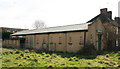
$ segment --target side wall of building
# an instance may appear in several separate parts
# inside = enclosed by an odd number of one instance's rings
[[[61,51],[65,52],[66,50],[66,34],[64,33],[52,33],[54,34],[49,34],[49,50],[52,51]]]
[[[35,47],[35,36],[33,35],[27,35],[25,41],[25,48],[31,48],[31,49]]]
[[[107,44],[103,47],[106,47],[108,50],[111,46],[112,49],[116,47],[116,43],[117,35],[117,27],[112,24],[107,22],[108,23],[105,23],[103,24],[105,28],[104,39],[104,44]]]
[[[103,25],[100,20],[101,19],[97,19],[97,20],[92,23],[93,24],[88,25],[88,37],[87,35],[88,39],[87,44],[91,44],[94,45],[97,50],[98,50],[98,36],[96,31],[98,30],[102,30],[104,34],[104,29]],[[103,39],[103,34],[101,37],[101,50],[102,50],[104,46]]]
[[[67,35],[67,52],[77,52],[83,48],[84,46],[84,32],[68,32]]]
[[[47,49],[48,47],[47,48],[48,44],[48,34],[39,34],[34,36],[36,37],[35,40],[35,49],[38,49],[36,50],[41,49]]]
[[[50,51],[55,51],[70,52],[76,52],[83,48],[85,44],[86,40],[88,37],[84,37],[87,36],[88,33],[86,31],[84,33],[84,31],[79,31],[81,32],[71,32],[61,33],[57,33],[43,34],[30,35],[26,35],[25,45],[26,47],[24,48],[31,48],[39,50],[44,49],[48,49]],[[85,33],[86,32],[86,36]]]
[[[106,49],[112,47],[110,48],[114,48],[115,45],[116,47],[116,26],[115,26],[110,22],[108,22],[102,23],[100,19],[99,18],[95,20],[92,24],[88,25],[88,39],[87,44],[93,44],[98,51],[98,41],[99,43],[98,39],[98,35],[97,30],[101,30],[102,32],[101,41],[101,45],[100,43],[101,47],[100,48],[101,50]],[[111,47],[108,47],[109,46]]]

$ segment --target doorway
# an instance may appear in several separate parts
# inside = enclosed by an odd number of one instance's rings
[[[20,48],[22,48],[22,50],[25,46],[25,38],[20,38]]]
[[[98,38],[98,51],[102,50],[101,49],[101,37],[103,33],[103,31],[101,30],[96,30]]]

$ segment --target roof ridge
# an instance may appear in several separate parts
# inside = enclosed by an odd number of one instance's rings
[[[43,28],[40,29],[45,29],[52,28],[60,27],[71,26],[78,25],[89,24],[87,23],[83,23],[79,24],[74,24],[61,26],[56,26]],[[39,30],[40,28],[38,29],[31,29],[34,30]]]
[[[67,31],[71,31],[75,30],[73,31],[78,30],[88,30],[88,24],[90,23],[83,23],[79,24],[75,24],[62,26],[51,27],[39,29],[35,29],[31,30],[21,31],[11,35],[22,35],[31,34],[44,33],[57,32],[61,32],[65,31],[63,32]]]

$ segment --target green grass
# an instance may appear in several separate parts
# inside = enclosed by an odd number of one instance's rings
[[[19,67],[17,66],[24,67],[116,67],[120,66],[120,51],[116,53],[110,53],[102,55],[96,55],[84,56],[76,54],[77,55],[73,54],[59,53],[41,53],[31,52],[28,50],[23,51],[15,49],[9,49],[3,48],[2,51],[3,52],[2,55],[2,67]]]

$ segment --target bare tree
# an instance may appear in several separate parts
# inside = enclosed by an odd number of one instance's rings
[[[33,28],[37,29],[44,28],[46,27],[45,23],[42,21],[37,21],[39,20],[35,21],[34,25],[33,23]]]

